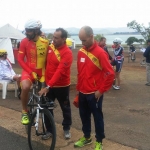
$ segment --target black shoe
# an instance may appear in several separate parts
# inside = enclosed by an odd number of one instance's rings
[[[149,82],[144,85],[149,86],[150,86],[150,83]]]

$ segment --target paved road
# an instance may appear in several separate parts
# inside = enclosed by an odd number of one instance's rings
[[[125,64],[121,73],[121,90],[117,91],[112,89],[107,93],[105,94],[104,98],[103,109],[105,121],[105,126],[106,138],[118,143],[131,147],[136,148],[139,150],[150,150],[150,93],[150,87],[144,85],[145,81],[146,83],[145,77],[146,75],[145,68],[139,67],[139,63],[135,63],[129,64]],[[0,100],[0,105],[6,107],[20,111],[21,111],[21,102],[14,98],[14,93],[10,91],[7,97],[7,100]],[[78,110],[72,104],[72,112],[73,122],[72,127],[78,130],[81,130],[81,122],[79,117]],[[62,117],[60,107],[58,106],[55,110],[55,121],[61,125]],[[73,89],[70,93],[71,105],[74,97],[74,93]],[[92,131],[94,134],[94,128],[92,124]],[[0,99],[1,97],[1,91],[0,93]]]
[[[0,127],[0,150],[26,150],[30,149],[28,147],[27,139],[21,136],[19,136],[19,135],[9,131],[10,130],[6,130],[5,128]]]
[[[28,150],[27,135],[25,129],[25,128],[20,122],[20,120],[21,112],[10,109],[3,107],[0,106],[0,111],[1,109],[0,116],[0,130],[1,134],[0,138],[2,139],[0,145],[0,149],[3,150]],[[82,136],[82,132],[81,131],[74,128],[71,128],[71,131],[70,131],[72,135],[71,139],[67,140],[64,139],[64,136],[62,127],[60,124],[56,123],[56,125],[57,137],[55,150],[70,150],[70,149],[74,150],[77,148],[74,148],[74,142]],[[105,139],[103,142],[104,150],[138,150],[136,149],[122,145],[118,143],[110,141]],[[80,149],[83,150],[93,150],[95,145],[94,142],[93,143]],[[41,150],[44,149],[44,145],[41,145],[42,147],[43,148],[37,147],[41,149]],[[93,133],[92,135],[93,141],[95,140]],[[5,102],[7,101],[6,99]]]
[[[105,124],[106,138],[112,141],[131,147],[141,150],[150,150],[150,126],[149,128],[150,122],[150,104],[149,95],[150,89],[144,85],[142,86],[143,85],[137,83],[132,86],[130,85],[123,84],[122,89],[119,91],[115,91],[112,89],[107,93],[105,94],[105,98],[103,106],[104,116],[105,120]],[[21,111],[21,104],[20,100],[11,98],[14,97],[14,93],[10,91],[8,97],[7,95],[7,100],[1,100],[1,101],[0,105],[6,107],[19,111]],[[76,128],[77,130],[81,130],[81,122],[79,117],[78,110],[72,104],[72,111],[73,123],[72,127]],[[60,124],[61,124],[62,118],[60,107],[58,106],[55,110],[55,121]],[[135,91],[134,88],[139,86],[146,92],[144,93],[140,92],[140,89]],[[126,95],[125,91],[128,91],[128,87],[134,91],[134,94],[129,92]],[[74,96],[74,92],[72,90],[71,92],[71,100],[72,102]],[[94,128],[92,124],[92,130],[94,133]],[[15,136],[16,139],[19,136]],[[146,95],[145,93],[149,94]],[[125,96],[128,95],[128,97]],[[10,140],[12,143],[11,139]],[[1,149],[4,150],[6,149]]]

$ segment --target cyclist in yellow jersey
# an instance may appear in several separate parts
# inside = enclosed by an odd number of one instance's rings
[[[22,116],[21,123],[25,125],[29,123],[28,111],[27,107],[28,99],[29,92],[33,82],[38,79],[39,79],[40,83],[41,81],[44,85],[45,79],[45,65],[48,48],[49,43],[48,42],[48,41],[40,37],[41,32],[40,28],[41,30],[42,25],[40,21],[31,19],[33,20],[30,20],[25,24],[26,38],[23,39],[20,44],[18,56],[18,61],[23,70],[22,72],[21,83],[22,93],[21,91],[22,109]]]

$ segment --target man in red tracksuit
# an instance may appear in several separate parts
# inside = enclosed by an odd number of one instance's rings
[[[101,48],[98,45],[94,40],[94,37],[92,28],[88,26],[83,26],[85,27],[82,27],[79,33],[79,37],[82,42],[83,48],[80,49],[78,53],[77,60],[78,78],[77,85],[77,89],[79,92],[79,111],[82,123],[82,130],[84,134],[84,136],[77,141],[74,145],[74,147],[82,147],[86,145],[92,143],[91,134],[91,113],[92,113],[94,117],[95,127],[95,133],[96,141],[95,150],[102,150],[102,141],[105,136],[104,133],[104,125],[102,108],[103,96],[104,92],[108,91],[109,89],[112,85],[114,78],[114,72],[110,63],[108,57],[107,53]]]
[[[45,75],[47,87],[46,87],[39,92],[40,95],[48,93],[47,94],[48,98],[54,101],[55,99],[56,98],[57,98],[63,113],[63,122],[62,122],[64,133],[65,138],[67,139],[71,138],[71,135],[69,131],[70,130],[70,126],[72,123],[71,115],[71,111],[69,97],[70,77],[70,69],[72,62],[73,58],[72,55],[72,51],[68,48],[66,44],[67,33],[63,28],[59,28],[54,32],[53,39],[53,44],[51,44],[49,49],[47,58],[46,71]],[[50,137],[50,131],[49,127],[47,127],[48,133],[47,135],[43,136],[43,139],[46,139]]]

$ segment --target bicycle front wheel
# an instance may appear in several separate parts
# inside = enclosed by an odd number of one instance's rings
[[[37,110],[35,110],[31,118],[30,124],[28,126],[28,142],[30,150],[42,150],[40,149],[49,150],[54,150],[56,141],[56,130],[53,116],[52,115],[48,109],[43,109],[39,110],[39,115],[38,117]],[[42,138],[45,137],[47,134],[47,128],[50,128],[51,136],[48,138]]]
[[[29,104],[28,107],[29,113],[28,111],[29,120],[31,120],[32,114],[33,114],[35,110],[35,106],[32,105],[35,103],[35,98],[32,94],[29,99],[28,105],[29,103],[30,105]],[[25,125],[25,129],[27,134],[28,134],[28,125]]]

